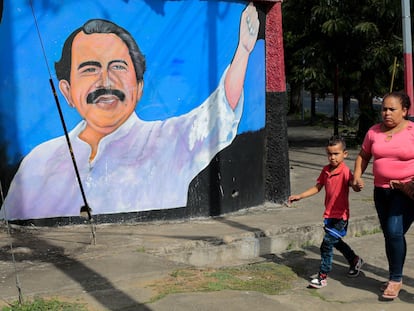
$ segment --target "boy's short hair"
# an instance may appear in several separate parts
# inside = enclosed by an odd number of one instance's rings
[[[328,141],[327,146],[334,146],[340,144],[342,144],[344,152],[346,149],[346,144],[345,140],[342,136],[338,135],[334,135],[330,137]]]

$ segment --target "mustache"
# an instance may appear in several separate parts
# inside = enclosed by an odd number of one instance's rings
[[[124,101],[125,97],[125,94],[121,91],[116,89],[112,89],[100,88],[102,89],[98,89],[88,94],[86,101],[87,101],[87,104],[94,104],[94,103],[100,96],[107,95],[113,95],[117,97],[120,101]]]

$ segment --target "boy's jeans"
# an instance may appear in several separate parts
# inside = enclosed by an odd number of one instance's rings
[[[320,273],[327,274],[332,270],[333,250],[334,247],[344,255],[350,265],[353,264],[354,259],[356,255],[352,249],[341,239],[346,235],[348,223],[347,221],[340,219],[325,219],[325,235],[323,239],[322,243],[320,247],[321,257]]]

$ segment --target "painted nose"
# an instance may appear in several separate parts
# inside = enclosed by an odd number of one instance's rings
[[[109,72],[105,70],[104,69],[101,73],[97,82],[96,85],[97,88],[106,88],[110,89],[112,85],[111,78],[110,80]]]

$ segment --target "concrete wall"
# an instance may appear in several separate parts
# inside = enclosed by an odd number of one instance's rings
[[[35,3],[32,9],[26,0],[5,3],[0,26],[0,33],[11,48],[2,52],[1,58],[10,60],[10,68],[3,66],[0,72],[1,87],[0,116],[3,135],[0,153],[4,159],[1,170],[3,188],[7,196],[0,212],[1,216],[17,222],[51,225],[82,222],[78,215],[81,206],[90,207],[92,216],[99,222],[158,220],[218,215],[261,204],[266,200],[281,202],[289,191],[286,124],[284,107],[286,102],[283,90],[271,91],[265,88],[274,72],[267,71],[265,80],[265,56],[269,65],[269,43],[283,49],[283,42],[275,42],[269,17],[275,15],[280,28],[280,4],[273,1],[256,1],[256,8],[248,7],[248,3],[221,1],[153,1],[149,2],[85,1],[80,6],[76,1],[63,4],[51,0]],[[53,66],[60,58],[63,44],[71,32],[91,18],[105,19],[125,28],[136,41],[146,59],[147,69],[144,75],[144,88],[134,112],[143,123],[152,125],[144,138],[143,130],[137,132],[132,144],[113,144],[105,150],[106,159],[98,158],[88,164],[73,130],[82,119],[77,102],[66,95]],[[254,37],[256,41],[252,45],[246,68],[238,67],[245,76],[243,87],[243,101],[239,101],[232,122],[221,108],[210,108],[205,118],[201,114],[206,98],[216,107],[220,97],[215,95],[216,89],[226,77],[228,68],[237,62],[239,44]],[[106,170],[97,177],[92,174],[99,166],[99,160]],[[190,117],[190,135],[181,127]],[[283,61],[276,75],[284,75]],[[51,92],[50,83],[58,90],[55,95]],[[133,148],[142,143],[142,152]],[[223,82],[224,94],[229,94]],[[223,104],[230,105],[228,97]]]

